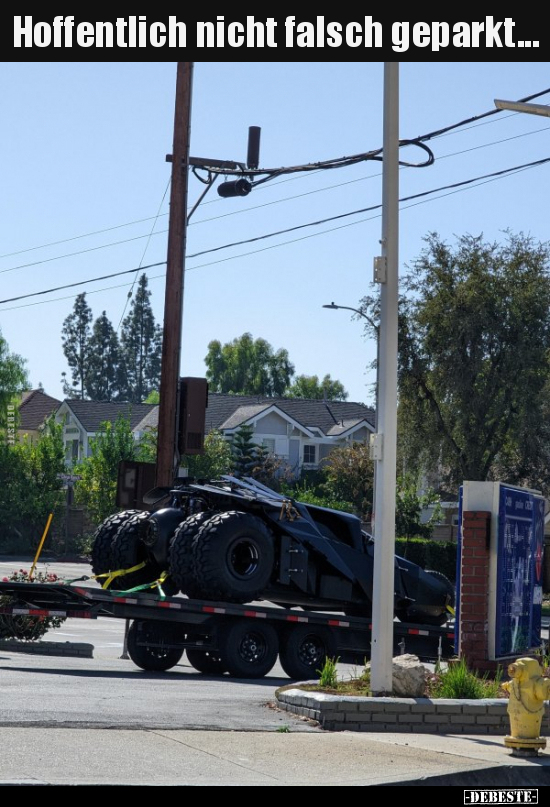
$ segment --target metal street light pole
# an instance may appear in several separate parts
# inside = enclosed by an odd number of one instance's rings
[[[375,509],[376,535],[374,550],[373,600],[371,659],[371,689],[375,696],[393,691],[392,661],[393,651],[396,480],[397,415],[398,294],[398,214],[399,196],[398,185],[399,163],[399,63],[385,62],[384,67],[384,100],[382,210],[382,275],[380,291],[380,360],[378,372],[379,405],[378,410],[378,447],[377,483]]]

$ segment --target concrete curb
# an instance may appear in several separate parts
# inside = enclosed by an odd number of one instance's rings
[[[282,709],[315,721],[324,729],[331,731],[392,732],[404,732],[446,734],[490,734],[507,735],[511,729],[507,709],[508,699],[481,699],[477,700],[342,696],[307,691],[296,688],[281,690],[276,693],[277,705]],[[547,707],[543,720],[541,736],[550,734],[550,715]]]
[[[28,642],[11,639],[9,640],[0,640],[0,652],[19,652],[29,654],[56,656],[74,657],[93,658],[94,645],[86,643],[63,642],[44,642],[40,641],[32,642]]]

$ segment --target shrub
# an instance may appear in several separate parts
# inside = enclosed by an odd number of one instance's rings
[[[0,614],[0,639],[15,639],[27,641],[35,641],[42,638],[46,632],[50,629],[59,627],[65,621],[66,617],[23,616],[24,615]],[[34,582],[55,584],[59,582],[57,575],[53,573],[41,572],[35,573],[32,578],[27,570],[21,569],[12,573],[10,577],[4,577],[2,582],[22,582],[30,584]],[[8,595],[0,595],[0,608],[9,606],[15,601]]]

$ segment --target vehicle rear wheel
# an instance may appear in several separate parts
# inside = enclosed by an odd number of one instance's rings
[[[273,667],[277,659],[278,651],[278,637],[274,628],[268,624],[262,624],[259,619],[254,622],[245,618],[227,626],[220,636],[220,654],[222,666],[228,671],[231,676],[241,678],[260,678],[265,676]]]
[[[157,622],[141,620],[134,620],[131,624],[127,638],[127,647],[130,658],[140,668],[147,671],[165,671],[176,665],[180,660],[183,654],[183,648],[175,648],[168,646],[174,641],[170,627]]]
[[[219,654],[212,653],[211,651],[194,648],[188,648],[186,651],[187,658],[192,667],[201,673],[209,675],[222,675],[225,671]]]
[[[136,566],[144,565],[140,568],[114,578],[110,585],[110,589],[125,590],[150,583],[159,579],[162,571],[154,558],[150,556],[146,547],[141,540],[141,534],[150,515],[148,511],[142,511],[127,520],[117,532],[112,542],[112,555],[113,571],[128,570]],[[170,586],[163,585],[165,591]]]
[[[336,653],[336,643],[330,631],[309,625],[302,624],[293,627],[287,631],[281,642],[279,653],[280,664],[287,675],[292,679],[302,681],[318,678],[327,658],[334,658]]]
[[[200,588],[197,584],[194,566],[193,542],[201,526],[212,516],[212,512],[202,512],[189,517],[178,526],[170,542],[169,553],[169,568],[171,577],[179,591],[191,598],[196,598],[200,596]]]
[[[249,602],[258,598],[269,582],[273,570],[274,560],[273,536],[261,519],[251,514],[237,511],[229,511],[215,514],[203,524],[193,542],[194,567],[199,591],[198,596],[211,600],[222,600],[239,603]]]
[[[101,523],[94,533],[91,554],[91,566],[93,575],[97,576],[106,574],[113,569],[112,560],[112,542],[115,535],[119,528],[133,516],[139,514],[140,510],[127,510],[110,516]],[[98,581],[102,586],[106,579],[102,577]]]

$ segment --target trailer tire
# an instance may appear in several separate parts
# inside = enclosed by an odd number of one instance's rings
[[[222,661],[220,656],[207,650],[202,650],[195,648],[188,648],[186,651],[187,658],[192,667],[199,672],[208,675],[221,675],[225,672]]]
[[[117,531],[128,519],[140,512],[139,510],[129,510],[117,513],[110,516],[102,522],[96,530],[92,539],[91,562],[92,573],[96,576],[106,574],[112,570],[112,542]],[[104,581],[97,580],[102,586]]]
[[[116,590],[125,590],[158,580],[163,570],[159,566],[155,560],[150,556],[146,547],[140,539],[141,533],[145,523],[150,515],[148,511],[141,511],[131,517],[120,527],[112,541],[112,555],[113,571],[129,569],[144,563],[143,567],[134,571],[114,578],[109,588]],[[167,593],[172,589],[165,582],[162,589]]]
[[[327,658],[335,658],[337,648],[335,639],[329,629],[302,624],[294,626],[286,631],[282,639],[279,654],[279,661],[285,673],[292,679],[300,681],[306,681],[318,678]]]
[[[232,677],[249,679],[254,678],[263,678],[273,667],[277,659],[279,643],[277,633],[269,623],[264,623],[260,620],[244,619],[228,625],[220,633],[220,656],[222,665]]]
[[[200,588],[197,584],[194,563],[193,542],[201,526],[212,516],[212,512],[201,512],[189,517],[178,526],[170,542],[169,551],[169,561],[168,565],[171,577],[177,589],[190,598],[198,598],[200,594]]]
[[[200,593],[196,596],[211,600],[222,600],[235,603],[245,603],[257,599],[264,591],[270,580],[274,564],[274,537],[261,519],[249,513],[237,511],[228,511],[214,515],[202,525],[193,543],[194,568]]]
[[[130,658],[137,666],[146,671],[163,672],[175,666],[180,660],[184,652],[183,648],[162,647],[163,641],[166,637],[165,626],[153,621],[134,620],[129,629],[127,639],[127,648]],[[143,632],[146,632],[146,637],[152,644],[143,643]]]

